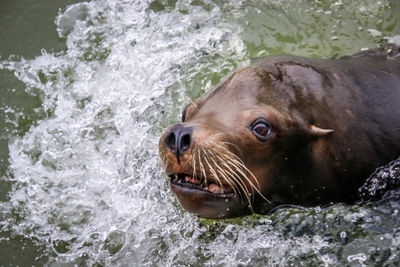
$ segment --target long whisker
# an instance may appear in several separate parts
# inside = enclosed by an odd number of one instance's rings
[[[257,179],[256,178],[252,172],[247,168],[242,160],[236,155],[230,151],[225,147],[218,144],[214,143],[214,145],[220,148],[228,153],[229,154],[223,153],[222,153],[225,157],[229,159],[229,161],[230,165],[234,166],[237,171],[241,174],[242,178],[249,182],[252,192],[253,193],[254,189],[256,190],[258,194],[269,203],[271,203],[259,190],[260,186]],[[243,170],[242,169],[242,168],[251,175],[257,184],[257,186],[255,186],[251,180],[245,175]],[[237,173],[232,170],[231,170],[234,175],[235,173]],[[246,190],[246,193],[249,194],[248,190]],[[252,198],[254,198],[254,193],[253,195],[252,193]],[[240,178],[237,179],[241,180]],[[228,143],[230,142],[225,142]]]
[[[163,166],[167,166],[170,162],[170,161],[165,154],[165,153],[160,152],[159,155],[161,159],[161,163]]]
[[[230,181],[232,180],[229,176],[219,165],[214,158],[216,158],[215,157],[214,153],[210,150],[207,151],[210,153],[210,160],[214,163],[216,168],[218,169],[217,171],[224,179],[233,190],[236,194],[238,194],[238,190],[240,192],[237,187],[237,186],[234,182]]]
[[[259,187],[260,187],[257,179],[252,172],[247,169],[248,168],[242,165],[239,167],[233,164],[230,164],[235,167],[237,171],[241,173],[241,174],[249,183],[254,190],[266,201],[271,204],[272,204],[260,191]],[[240,167],[243,167],[253,178],[257,183],[257,186],[255,186],[251,180],[245,175],[243,171]],[[236,163],[240,163],[238,162],[236,161]]]
[[[193,154],[192,158],[193,164],[192,162],[193,170],[193,176],[192,174],[193,179],[195,179],[196,171],[196,151],[194,151]]]
[[[243,155],[243,154],[240,148],[236,145],[230,142],[227,142],[225,141],[220,143],[228,145],[230,145],[236,148],[241,155]]]
[[[208,137],[208,141],[205,143],[207,143],[206,146],[209,147],[213,147],[211,146],[215,144],[213,141],[209,141],[215,139],[220,136],[224,135],[224,133],[215,133],[209,136]]]
[[[251,194],[254,198],[254,190],[255,186],[249,179],[245,173],[242,169],[240,164],[239,162],[232,159],[225,155],[229,160],[227,161],[231,166],[235,167],[236,171],[236,172],[233,173],[237,173],[237,172],[241,175],[242,179],[240,180],[245,180],[249,182],[251,191]]]
[[[248,190],[240,176],[229,167],[222,158],[217,155],[217,156],[221,161],[224,166],[230,171],[231,177],[239,186],[244,194],[249,204],[251,209],[252,209],[251,201],[249,196],[250,194]],[[234,163],[233,165],[235,166]],[[232,166],[232,163],[231,164]]]
[[[233,153],[224,146],[220,145],[215,143],[215,145],[222,149],[235,158],[239,161],[243,163],[242,159]]]
[[[218,163],[214,160],[215,156],[213,152],[214,151],[209,150],[207,151],[211,154],[210,158],[213,162],[218,170],[217,171],[224,179],[229,185],[233,190],[235,194],[238,194],[237,189],[237,185],[233,182],[231,180],[228,174],[220,167]]]
[[[232,160],[235,161],[237,161],[238,165],[239,165],[253,177],[255,182],[257,183],[257,187],[259,188],[260,186],[258,181],[252,172],[247,168],[242,160],[236,155],[223,146],[217,145],[219,147],[226,151],[228,154],[234,157],[234,159],[230,158],[227,154],[226,156]]]
[[[202,162],[201,159],[201,151],[199,150],[198,152],[198,156],[200,168],[202,173],[203,173],[203,176],[205,181],[205,185],[208,185],[206,173]]]
[[[224,159],[217,155],[217,157],[228,170],[229,172],[226,174],[230,174],[234,176],[229,176],[240,186],[244,193],[248,193],[248,191],[246,187],[242,187],[244,186],[244,184],[241,180],[240,176],[239,176],[226,164]],[[225,172],[226,172],[226,170],[222,170]],[[235,176],[237,177],[232,177]]]
[[[224,154],[226,156],[236,163],[247,172],[249,173],[257,184],[257,186],[255,186],[247,176],[243,174],[243,171],[239,168],[236,169],[241,172],[242,172],[243,177],[250,183],[251,187],[255,189],[260,196],[269,203],[271,204],[271,202],[259,191],[260,185],[257,179],[253,173],[247,168],[242,160],[236,155],[223,146],[216,144],[215,145],[227,152],[229,155]],[[230,155],[236,159],[234,159],[228,156]]]
[[[218,171],[224,175],[226,180],[233,189],[236,194],[241,198],[243,197],[242,192],[247,200],[247,201],[252,212],[253,212],[253,209],[249,194],[249,192],[247,188],[240,177],[234,172],[229,167],[219,155],[216,156],[223,165],[229,169],[231,170],[228,172],[220,167],[218,163],[217,166],[219,169]]]
[[[222,184],[219,178],[214,169],[209,162],[207,158],[208,158],[208,156],[205,150],[203,149],[202,149],[204,153],[205,157],[204,155],[204,159],[209,167],[210,172],[214,175],[214,177],[217,181],[217,183],[220,184],[218,185],[222,187]]]
[[[239,172],[242,176],[242,178],[249,182],[250,185],[252,189],[255,188],[257,188],[247,176],[242,168],[243,167],[242,164],[234,159],[230,158],[229,156],[225,155],[229,160],[228,162],[231,166],[235,167],[236,171]]]
[[[252,211],[252,205],[250,200],[248,191],[247,189],[241,181],[240,178],[233,177],[235,176],[235,173],[228,173],[223,170],[224,169],[219,169],[218,172],[222,173],[228,182],[231,187],[232,187],[234,192],[238,195],[240,199],[244,199],[243,198],[244,195],[247,200]]]

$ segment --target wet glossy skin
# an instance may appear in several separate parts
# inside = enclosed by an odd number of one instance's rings
[[[249,171],[241,175],[242,185],[235,194],[218,194],[180,183],[175,183],[180,179],[172,179],[171,188],[185,209],[202,217],[215,218],[233,217],[256,212],[264,212],[279,204],[318,205],[333,201],[350,202],[355,200],[357,189],[375,168],[396,158],[400,153],[400,57],[388,59],[378,51],[336,60],[326,60],[287,56],[270,57],[259,59],[250,66],[239,70],[214,90],[190,104],[185,111],[184,120],[179,129],[190,129],[184,140],[180,141],[180,130],[175,132],[177,142],[186,151],[171,149],[172,145],[164,140],[171,137],[171,128],[160,137],[160,154],[166,167],[166,175],[182,173],[191,177],[206,177],[217,184],[215,176],[219,176],[223,185],[227,186],[231,176],[230,185],[237,183],[238,177],[228,170],[235,167],[226,163],[230,157],[240,159]],[[268,128],[268,133],[265,137],[256,135],[254,125],[261,120]],[[252,185],[258,185],[249,200],[239,193],[244,187],[251,191]],[[220,178],[227,172],[229,179]],[[260,133],[265,134],[262,127]],[[269,204],[261,195],[268,199]]]

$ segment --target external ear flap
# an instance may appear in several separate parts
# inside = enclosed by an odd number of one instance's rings
[[[333,132],[335,131],[332,129],[324,129],[319,127],[315,125],[311,125],[310,128],[311,135],[319,137],[327,135]]]

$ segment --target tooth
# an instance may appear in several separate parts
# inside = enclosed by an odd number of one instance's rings
[[[220,186],[219,186],[216,184],[210,184],[209,186],[209,190],[213,193],[220,193],[222,191]]]

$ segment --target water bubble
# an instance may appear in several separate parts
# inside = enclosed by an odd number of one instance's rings
[[[378,37],[382,36],[382,32],[379,31],[375,29],[368,29],[367,31],[374,37]]]
[[[365,254],[363,253],[359,253],[357,254],[351,255],[347,257],[348,262],[351,262],[349,263],[356,261],[358,261],[359,264],[361,264],[361,266],[367,266],[363,263],[365,262],[367,258]]]
[[[108,235],[104,242],[104,248],[108,250],[108,252],[112,255],[116,254],[117,252],[121,250],[121,249],[124,245],[126,240],[126,235],[123,231],[117,230],[116,230],[112,232],[108,234]]]
[[[341,231],[343,232],[340,232],[340,239],[342,244],[345,244],[347,241],[347,233],[345,231]]]

